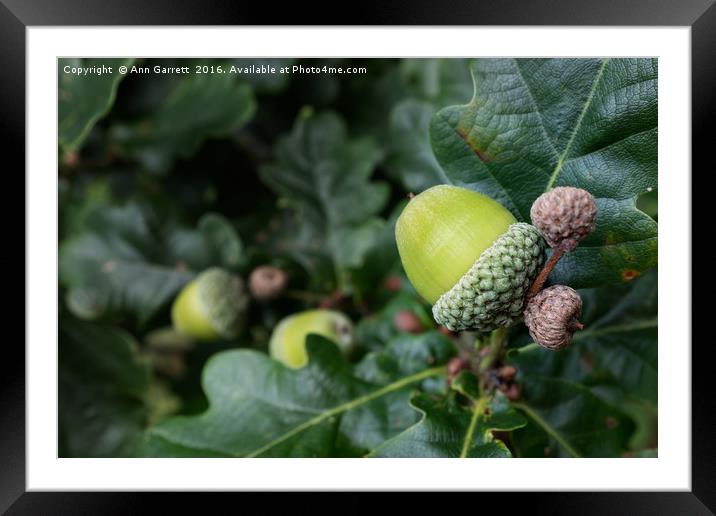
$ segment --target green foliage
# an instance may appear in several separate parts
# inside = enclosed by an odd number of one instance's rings
[[[510,361],[517,367],[525,381],[523,408],[533,417],[534,424],[515,435],[517,439],[538,443],[552,454],[595,456],[613,456],[626,449],[629,424],[625,424],[625,416],[633,418],[635,424],[648,427],[656,414],[657,398],[657,271],[652,271],[628,285],[618,285],[580,291],[584,305],[582,320],[586,330],[576,333],[572,345],[557,354],[530,345],[510,357]],[[597,441],[572,430],[597,429],[608,419],[610,432],[601,432]],[[642,428],[644,441],[655,440],[654,428]],[[554,410],[555,399],[563,399],[567,408],[561,412]],[[539,417],[545,408],[550,411],[549,417]],[[572,405],[582,408],[573,411]]]
[[[144,430],[149,414],[149,408],[146,397],[150,387],[150,370],[148,364],[137,357],[137,343],[123,330],[116,328],[62,318],[60,326],[59,351],[59,411],[60,455],[79,457],[135,456],[143,438]]]
[[[82,144],[96,122],[110,110],[114,101],[119,83],[125,76],[119,72],[119,67],[123,65],[131,65],[134,59],[75,59],[58,59],[58,138],[60,146],[66,151],[76,151]],[[66,67],[74,68],[79,70],[96,67],[100,68],[105,67],[113,71],[100,74],[64,73]]]
[[[410,346],[401,346],[400,351],[414,358],[417,349],[426,348],[421,361],[396,356],[389,345],[387,355],[372,362],[373,377],[386,375],[384,382],[369,382],[357,377],[352,367],[343,360],[335,344],[317,335],[308,336],[307,343],[309,362],[305,368],[294,370],[269,359],[265,354],[252,351],[232,351],[216,355],[207,365],[202,379],[210,402],[210,410],[198,416],[174,418],[154,427],[150,432],[147,453],[153,455],[169,449],[171,456],[197,456],[206,451],[213,455],[243,457],[299,457],[362,456],[413,422],[414,418],[407,409],[407,398],[420,381],[440,373],[442,369],[438,364],[449,356],[451,344],[436,333],[432,339],[416,337]]]
[[[191,74],[181,78],[151,114],[146,118],[130,123],[118,123],[111,128],[111,139],[116,151],[122,156],[138,162],[149,171],[160,173],[166,172],[176,157],[187,157],[195,153],[206,139],[226,136],[243,126],[254,114],[256,107],[252,89],[248,84],[237,81],[235,76],[226,74]]]
[[[168,304],[181,287],[198,272],[212,265],[236,266],[241,261],[242,245],[231,225],[219,214],[207,214],[199,221],[197,230],[184,228],[165,220],[149,207],[132,202],[123,205],[107,207],[90,212],[84,221],[84,229],[60,244],[59,271],[60,283],[67,288],[67,305],[76,316],[92,319],[117,315],[132,315],[141,323],[146,323],[159,309]]]
[[[59,348],[60,456],[79,457],[646,457],[658,455],[657,249],[657,64],[655,59],[240,59],[80,59],[59,61]],[[555,353],[536,346],[520,322],[508,332],[451,334],[435,324],[430,306],[407,280],[396,250],[395,222],[413,194],[445,182],[480,191],[503,203],[520,221],[528,221],[533,200],[554,185],[585,187],[598,198],[597,230],[561,261],[549,280],[582,289],[584,327],[567,348]],[[267,264],[284,270],[289,283],[275,299],[252,299],[245,329],[233,339],[197,343],[171,330],[170,305],[183,286],[208,267],[221,267],[249,282],[252,269]],[[354,323],[353,349],[344,357],[332,341],[311,333],[306,340],[309,363],[291,370],[268,357],[269,338],[277,323],[288,315],[320,307],[343,312]],[[194,67],[292,66],[366,66],[366,74],[194,74]],[[154,65],[191,67],[189,74],[115,73],[120,64],[152,69]],[[63,64],[113,66],[113,73],[80,76],[63,74]],[[514,366],[517,374],[505,380],[504,366]]]
[[[302,260],[310,271],[313,265],[329,261],[334,263],[338,285],[345,286],[347,269],[361,267],[365,257],[379,237],[385,222],[375,216],[385,207],[389,193],[386,183],[369,180],[381,155],[374,141],[367,139],[349,140],[345,125],[338,115],[331,113],[314,114],[309,110],[303,110],[290,133],[278,141],[276,148],[276,161],[262,169],[262,178],[286,203],[300,225],[309,227],[312,233],[310,242],[315,254],[322,258],[314,261]],[[303,260],[304,251],[294,251],[296,259]]]
[[[401,70],[411,85],[409,98],[396,103],[391,112],[389,122],[390,149],[386,165],[390,173],[400,181],[406,189],[416,194],[432,186],[448,182],[447,177],[438,163],[432,150],[428,133],[431,119],[439,107],[454,103],[463,103],[471,96],[473,87],[469,71],[469,61],[465,59],[423,59],[403,61]]]
[[[657,265],[657,224],[635,206],[636,197],[657,186],[657,59],[489,59],[476,61],[473,70],[475,93],[469,104],[444,108],[432,119],[431,140],[438,160],[452,182],[483,192],[500,201],[521,220],[528,221],[530,206],[539,195],[553,186],[568,185],[587,189],[596,196],[598,205],[597,228],[576,250],[561,261],[552,276],[553,281],[578,288],[622,281]]]
[[[512,457],[511,453],[505,444],[493,436],[492,431],[511,431],[523,426],[527,423],[510,405],[504,395],[498,394],[492,397],[481,396],[475,384],[476,378],[469,373],[463,373],[453,382],[453,388],[465,395],[470,402],[467,406],[458,399],[456,393],[450,393],[447,397],[437,399],[427,394],[416,394],[411,400],[411,405],[423,415],[421,421],[383,444],[370,455],[374,457],[480,458],[501,458]]]

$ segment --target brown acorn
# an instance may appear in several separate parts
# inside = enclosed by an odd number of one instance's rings
[[[470,365],[469,361],[463,357],[457,356],[450,359],[447,365],[447,373],[448,381],[450,382],[458,376],[461,371],[469,369]]]
[[[594,196],[586,190],[573,187],[556,187],[537,198],[533,204],[530,212],[532,223],[542,234],[550,247],[566,252],[574,250],[582,239],[595,229],[597,208]]]
[[[396,329],[401,332],[416,334],[421,333],[425,328],[419,317],[414,313],[408,310],[399,310],[394,314],[393,322]]]
[[[249,286],[252,296],[256,299],[264,301],[273,299],[279,296],[283,291],[287,283],[287,274],[282,270],[272,266],[264,265],[256,268],[252,271],[249,280]]]
[[[556,285],[542,290],[530,299],[524,312],[524,321],[535,343],[547,349],[554,350],[560,350],[569,344],[575,331],[584,327],[578,320],[582,307],[581,297],[574,289],[561,285]]]

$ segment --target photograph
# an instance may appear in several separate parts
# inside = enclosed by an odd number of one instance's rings
[[[57,62],[57,182],[58,452],[60,458],[592,458],[658,459],[658,394],[658,57],[472,57],[318,58],[277,56],[256,58],[60,57]]]

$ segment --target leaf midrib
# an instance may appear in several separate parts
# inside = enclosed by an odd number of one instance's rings
[[[471,419],[463,441],[463,444],[459,458],[466,458],[472,442],[479,417],[483,412],[489,401],[489,397],[481,397],[475,404],[472,413]]]
[[[439,366],[422,371],[388,384],[381,388],[332,408],[300,424],[264,445],[248,454],[242,456],[249,458],[257,457],[274,447],[309,428],[315,426],[332,417],[365,404],[373,400],[426,378],[440,374],[445,370],[445,366]]]
[[[577,341],[590,337],[597,337],[614,333],[626,332],[652,328],[656,328],[658,323],[657,318],[653,318],[649,319],[646,319],[632,323],[618,325],[606,326],[602,328],[597,328],[593,330],[586,330],[575,334],[572,340]]]
[[[588,96],[577,120],[575,126],[564,150],[560,155],[556,165],[545,188],[545,192],[549,191],[554,185],[560,173],[568,155],[571,150],[571,147],[578,132],[588,109],[590,107],[595,95],[597,87],[601,80],[604,70],[610,59],[604,59],[596,75]]]

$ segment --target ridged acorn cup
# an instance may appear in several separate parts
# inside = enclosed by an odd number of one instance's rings
[[[547,349],[554,350],[560,350],[569,344],[575,331],[583,327],[578,319],[582,309],[582,300],[578,293],[572,288],[560,285],[556,285],[543,290],[530,299],[524,313],[524,321],[535,343]]]
[[[491,198],[473,191],[449,185],[440,185],[428,189],[411,200],[401,214],[396,224],[396,240],[402,263],[408,277],[418,293],[433,305],[433,315],[437,323],[453,331],[474,330],[485,332],[510,325],[521,318],[526,293],[544,262],[546,243],[537,229],[527,223],[518,223],[509,211]]]
[[[229,339],[236,337],[242,330],[245,322],[249,299],[244,282],[241,278],[220,268],[211,268],[204,271],[182,289],[172,305],[172,319],[175,329],[181,333],[197,340],[208,341],[224,338]]]
[[[580,241],[595,229],[597,208],[594,196],[585,190],[573,187],[556,187],[537,198],[533,204],[530,213],[532,222],[540,231],[551,247],[557,249],[568,252],[576,248]]]
[[[334,342],[344,355],[351,350],[353,339],[353,326],[350,320],[343,314],[334,310],[317,309],[297,313],[282,319],[273,331],[269,344],[269,353],[271,357],[289,367],[300,368],[308,362],[308,357],[305,345],[306,337],[310,334],[316,334],[324,337]]]

